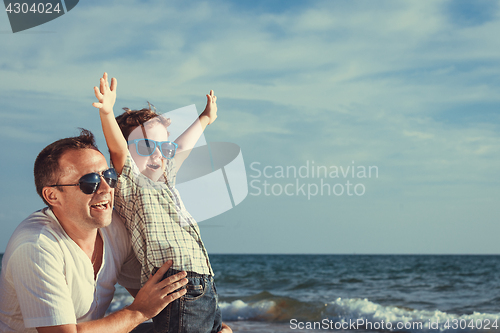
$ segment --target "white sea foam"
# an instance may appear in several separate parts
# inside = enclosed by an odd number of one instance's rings
[[[263,300],[253,303],[246,303],[240,300],[236,300],[230,303],[222,302],[219,304],[224,320],[234,321],[241,320],[263,320],[270,319],[269,313],[276,305],[274,301]]]
[[[422,323],[422,329],[418,328],[418,325],[407,325],[405,331],[411,332],[434,331],[459,332],[477,331],[478,326],[485,327],[488,323],[489,329],[486,331],[499,331],[500,323],[500,313],[496,314],[487,314],[475,312],[469,315],[456,315],[438,311],[412,310],[390,306],[384,306],[372,302],[366,299],[343,299],[339,298],[330,303],[332,307],[328,312],[335,316],[338,321],[354,321],[360,319],[374,323],[391,322],[393,327],[396,328],[397,323]],[[473,328],[469,325],[473,325]]]
[[[334,301],[326,304],[321,314],[322,319],[327,319],[337,323],[370,322],[372,326],[364,325],[355,328],[373,330],[388,330],[387,322],[392,323],[389,331],[408,332],[478,332],[477,328],[479,324],[484,327],[489,322],[489,328],[484,332],[492,332],[499,331],[495,326],[500,326],[500,314],[488,314],[475,312],[468,315],[455,315],[439,311],[415,310],[382,305],[372,302],[367,299],[343,299],[339,298]],[[229,303],[225,302],[220,303],[224,320],[231,321],[245,320],[270,321],[276,320],[275,313],[282,313],[278,308],[284,305],[268,300],[263,300],[256,302],[245,302],[241,300],[236,300]],[[301,311],[297,308],[297,313],[290,312],[291,317],[287,319],[281,317],[280,321],[289,320],[295,317],[300,319]],[[385,323],[384,329],[380,329],[380,323]],[[470,327],[472,321],[474,328]]]

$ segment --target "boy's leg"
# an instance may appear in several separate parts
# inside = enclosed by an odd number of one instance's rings
[[[154,333],[179,333],[179,319],[180,315],[179,313],[180,303],[180,299],[176,299],[163,309],[159,314],[152,318],[153,321]],[[174,272],[170,268],[165,274],[162,279],[163,280],[174,274],[179,271]],[[154,268],[152,274],[154,275],[159,268]]]
[[[221,330],[222,319],[220,310],[218,305],[218,301],[212,277],[207,276],[195,277],[190,280],[187,285],[187,293],[180,299],[182,316],[181,323],[182,328],[181,332],[186,333],[196,332],[203,333],[217,333]],[[190,287],[191,282],[194,284]]]
[[[222,316],[221,311],[219,307],[219,300],[215,284],[212,277],[212,283],[214,295],[217,303],[214,318],[214,324],[212,329],[212,333],[218,333],[222,328]]]

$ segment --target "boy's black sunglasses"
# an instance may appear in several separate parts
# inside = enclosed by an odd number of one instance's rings
[[[95,193],[98,189],[101,183],[101,176],[111,188],[115,188],[117,183],[117,174],[115,168],[110,168],[100,173],[90,173],[85,175],[80,178],[78,184],[64,184],[48,185],[49,187],[66,186],[79,186],[81,191],[86,194],[91,194]]]

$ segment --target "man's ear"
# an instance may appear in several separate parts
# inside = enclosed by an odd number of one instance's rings
[[[59,191],[54,187],[45,187],[42,189],[42,193],[43,197],[47,202],[50,206],[57,206],[57,205],[59,202]]]

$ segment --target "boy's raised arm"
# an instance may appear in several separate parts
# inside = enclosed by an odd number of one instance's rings
[[[213,90],[211,90],[209,95],[207,95],[207,104],[205,109],[189,128],[180,135],[175,142],[178,144],[177,152],[174,158],[176,161],[176,167],[178,170],[187,157],[205,129],[210,124],[214,122],[217,117],[217,106],[216,102],[217,98],[214,94]]]
[[[95,95],[99,102],[94,102],[92,105],[100,110],[99,111],[103,131],[110,154],[113,165],[117,172],[121,173],[127,157],[128,151],[128,145],[116,121],[113,111],[113,107],[116,100],[116,94],[117,80],[114,78],[111,79],[111,86],[109,86],[107,72],[103,76],[100,80],[100,88],[94,87]]]

